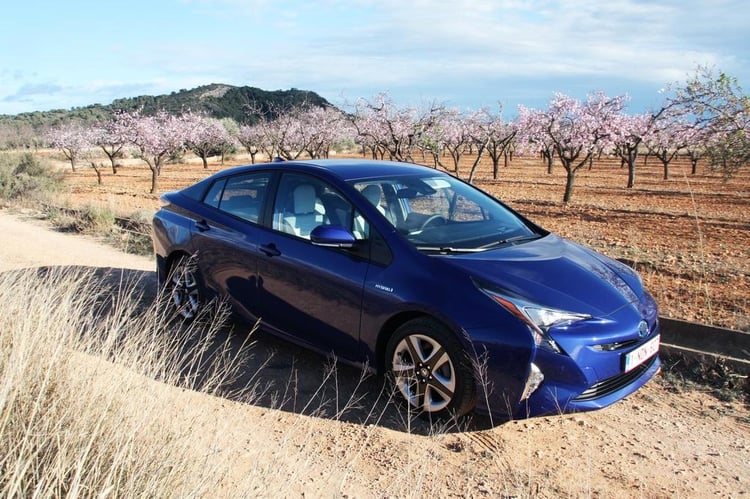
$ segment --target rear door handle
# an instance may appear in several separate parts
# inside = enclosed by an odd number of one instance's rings
[[[276,243],[271,243],[263,245],[260,246],[260,250],[265,254],[270,257],[279,256],[281,255],[281,251],[279,251],[275,244]]]
[[[196,227],[200,232],[204,232],[209,230],[211,228],[205,220],[201,220],[197,222],[196,223]]]

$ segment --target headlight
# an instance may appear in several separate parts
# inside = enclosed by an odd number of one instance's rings
[[[497,303],[501,305],[531,328],[536,345],[560,354],[560,349],[548,333],[551,327],[564,324],[571,324],[578,321],[590,319],[591,315],[570,312],[544,307],[516,297],[510,297],[489,289],[479,288]]]
[[[559,310],[545,308],[529,305],[521,308],[536,326],[545,331],[551,327],[563,323],[570,323],[592,318],[589,315],[573,313]]]

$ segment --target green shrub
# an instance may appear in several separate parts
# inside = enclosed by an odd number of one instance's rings
[[[99,205],[88,205],[79,209],[63,208],[47,205],[45,212],[54,225],[63,230],[67,231],[100,235],[108,235],[116,231],[115,220],[115,214],[112,209]]]
[[[112,209],[99,205],[90,205],[81,209],[77,228],[79,232],[106,233],[113,231],[115,223],[115,214]]]
[[[148,210],[139,210],[130,214],[124,223],[118,224],[117,240],[115,245],[120,249],[128,253],[149,256],[153,256],[152,233],[152,219],[155,212]]]
[[[26,198],[38,199],[43,198],[49,193],[58,190],[62,184],[62,179],[59,173],[32,153],[24,153],[22,154],[0,154],[0,199],[11,200]]]

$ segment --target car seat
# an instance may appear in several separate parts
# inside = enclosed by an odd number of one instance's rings
[[[322,204],[318,202],[315,189],[311,184],[300,184],[293,190],[292,208],[291,212],[286,212],[283,218],[284,226],[284,230],[308,239],[312,230],[325,222],[325,217],[321,210]]]

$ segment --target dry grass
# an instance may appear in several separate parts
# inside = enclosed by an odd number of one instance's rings
[[[140,300],[127,290],[135,289],[134,283],[120,282],[112,290],[90,272],[62,268],[50,270],[13,272],[0,275],[0,299],[5,306],[0,321],[0,455],[0,494],[5,497],[43,497],[140,496],[157,497],[205,495],[220,483],[221,471],[193,457],[189,435],[164,420],[169,412],[153,400],[159,393],[143,388],[153,380],[210,394],[224,394],[241,368],[241,354],[228,355],[229,349],[215,341],[220,321],[213,327],[193,327],[176,334],[176,329],[156,306],[144,313],[135,309]],[[242,389],[231,394],[236,399],[247,395]]]

